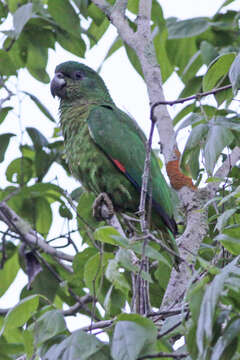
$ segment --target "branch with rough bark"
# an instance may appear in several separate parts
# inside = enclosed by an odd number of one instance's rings
[[[36,248],[40,248],[42,250],[46,253],[56,258],[60,261],[63,260],[67,261],[72,262],[74,257],[58,250],[51,246],[47,244],[43,238],[32,229],[28,223],[27,223],[16,214],[5,202],[0,202],[0,220],[4,222],[9,228],[12,231],[19,235],[24,242],[32,247]]]

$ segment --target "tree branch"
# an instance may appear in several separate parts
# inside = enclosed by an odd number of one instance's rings
[[[0,219],[8,226],[10,230],[20,235],[21,239],[29,245],[33,246],[37,248],[41,248],[44,252],[56,258],[72,262],[74,257],[57,250],[51,246],[46,243],[44,239],[32,229],[29,224],[28,224],[15,213],[5,202],[0,202]]]
[[[96,329],[102,329],[108,327],[109,327],[114,324],[115,319],[114,317],[114,319],[101,321],[94,323],[88,326],[82,327],[81,330],[84,331],[90,331]]]
[[[176,100],[170,101],[159,101],[155,103],[151,106],[151,118],[155,117],[154,116],[154,112],[157,106],[162,105],[170,105],[170,106],[192,100],[197,100],[201,98],[206,96],[215,94],[231,88],[232,88],[232,84],[217,88],[216,88],[206,92],[196,94],[188,97],[182,98]]]
[[[190,354],[186,353],[172,353],[160,352],[156,354],[145,355],[137,359],[140,360],[148,359],[161,358],[166,358],[181,359],[185,358]]]
[[[191,271],[189,271],[190,266],[194,265],[199,247],[202,241],[206,235],[208,230],[207,215],[207,209],[203,210],[203,204],[209,196],[209,192],[205,189],[194,191],[185,186],[179,192],[179,196],[186,213],[186,227],[184,233],[178,238],[178,243],[180,255],[185,261],[181,263],[179,267],[180,271],[178,273],[174,268],[172,271],[168,286],[164,295],[161,310],[167,310],[180,304],[187,288],[190,279],[192,275]]]

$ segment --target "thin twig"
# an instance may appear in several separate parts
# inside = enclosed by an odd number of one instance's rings
[[[92,296],[88,294],[86,294],[80,298],[82,303],[78,302],[72,306],[67,309],[68,310],[63,310],[62,313],[65,316],[72,316],[79,312],[79,311],[82,307],[83,304],[90,303],[92,300]]]
[[[154,120],[153,122],[152,120],[151,125],[150,132],[148,140],[146,146],[146,156],[144,165],[144,169],[142,177],[142,183],[140,201],[139,210],[141,222],[141,229],[143,233],[147,230],[147,224],[145,211],[147,195],[148,191],[148,185],[150,173],[151,161],[151,157],[152,141],[155,124]]]
[[[87,326],[81,328],[82,331],[91,331],[95,329],[101,329],[112,326],[115,320],[115,317],[114,319],[101,321],[95,323],[91,323],[91,325]]]
[[[196,94],[188,97],[182,98],[176,100],[170,101],[162,101],[156,102],[151,106],[151,110],[150,117],[152,120],[154,117],[154,111],[157,106],[162,105],[168,105],[172,106],[176,104],[183,103],[187,101],[194,100],[198,100],[203,97],[221,92],[222,91],[232,88],[232,85],[230,84],[217,88],[215,88],[209,91]]]
[[[156,354],[154,354],[146,355],[138,358],[138,360],[150,359],[159,358],[166,358],[181,359],[185,358],[190,354],[188,353],[172,353],[160,352]]]
[[[163,318],[165,318],[177,315],[183,313],[181,312],[185,312],[188,311],[188,307],[184,308],[186,309],[179,309],[166,311],[162,311],[152,312],[147,315],[148,317],[152,317],[157,316]]]

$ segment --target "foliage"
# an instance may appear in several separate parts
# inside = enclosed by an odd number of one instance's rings
[[[185,97],[231,84],[232,88],[214,93],[210,102],[196,97],[190,105],[184,105],[173,120],[177,133],[187,128],[189,132],[181,159],[181,170],[194,180],[196,186],[219,182],[217,194],[205,204],[204,209],[208,209],[208,233],[200,247],[191,281],[181,309],[176,313],[143,316],[136,314],[125,314],[123,309],[129,308],[133,296],[132,277],[140,277],[149,282],[151,303],[155,308],[159,308],[168,284],[172,264],[167,255],[160,252],[159,244],[152,242],[145,247],[145,254],[150,260],[150,271],[140,270],[133,258],[140,259],[143,252],[142,241],[134,242],[104,222],[99,223],[92,215],[93,196],[79,187],[69,195],[64,189],[48,179],[54,164],[69,175],[69,170],[65,161],[62,138],[54,118],[44,104],[31,92],[23,93],[41,110],[41,116],[56,126],[54,133],[46,138],[37,127],[27,127],[21,119],[28,141],[19,144],[19,154],[9,161],[9,151],[16,155],[16,125],[12,126],[12,132],[0,134],[0,159],[6,174],[1,176],[0,200],[5,203],[24,221],[1,227],[0,297],[5,294],[21,269],[28,277],[28,285],[22,289],[19,302],[6,313],[0,309],[0,359],[15,359],[25,354],[26,359],[61,360],[88,359],[137,359],[153,353],[174,353],[175,359],[180,353],[189,359],[240,359],[239,333],[240,329],[240,269],[239,265],[240,243],[240,171],[237,165],[233,166],[227,178],[217,178],[216,172],[232,150],[239,145],[240,118],[234,105],[240,80],[240,61],[239,14],[233,10],[226,10],[225,6],[235,2],[227,0],[212,18],[202,17],[185,20],[174,18],[165,19],[159,1],[152,0],[152,29],[154,46],[164,82],[175,72],[181,80],[184,88],[178,98]],[[48,62],[48,52],[58,44],[71,54],[84,57],[88,49],[98,44],[109,27],[110,21],[91,0],[5,0],[0,3],[0,24],[12,18],[12,29],[2,31],[3,40],[0,51],[0,89],[2,96],[0,103],[0,126],[4,125],[14,113],[13,100],[20,94],[9,90],[12,79],[18,80],[23,68],[40,82],[49,83],[50,77],[46,69]],[[91,318],[108,334],[110,342],[104,342],[79,323],[79,329],[71,333],[65,320],[69,307],[73,314],[78,312]],[[139,60],[135,52],[118,36],[109,47],[105,60],[123,46],[129,60],[137,72],[143,76]],[[132,20],[138,13],[138,0],[128,0],[128,22],[134,30],[137,24]],[[68,234],[56,234],[57,239],[50,237],[50,230],[59,227],[59,218],[68,223]],[[67,239],[66,251],[60,248],[57,255],[50,252],[61,238]],[[174,352],[172,342],[183,335],[187,344]],[[46,248],[41,242],[29,243],[29,237],[45,240]],[[71,236],[75,230],[76,240]],[[70,256],[67,246],[71,248]]]

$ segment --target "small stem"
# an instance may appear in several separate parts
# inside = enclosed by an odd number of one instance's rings
[[[154,111],[157,106],[162,105],[168,105],[172,106],[176,104],[183,103],[187,101],[194,100],[200,100],[198,99],[209,95],[215,94],[222,91],[232,88],[232,85],[230,84],[222,87],[216,88],[206,92],[196,94],[188,97],[182,98],[176,100],[170,101],[163,101],[155,102],[151,107],[151,113],[150,118],[153,119],[154,117]]]

